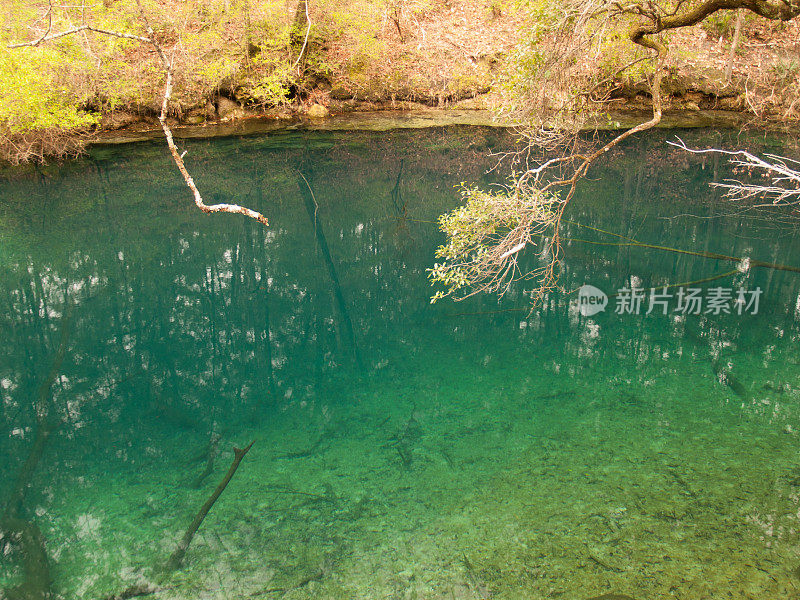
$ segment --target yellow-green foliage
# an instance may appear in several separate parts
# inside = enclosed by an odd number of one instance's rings
[[[143,9],[159,40],[173,61],[175,75],[174,104],[184,108],[202,104],[224,86],[237,90],[243,100],[263,105],[285,103],[288,91],[302,75],[302,70],[292,69],[296,57],[290,39],[297,3],[275,0],[142,0]],[[164,82],[164,72],[152,48],[142,42],[90,32],[81,32],[33,47],[3,51],[0,68],[6,90],[0,101],[0,120],[6,131],[21,132],[53,127],[65,129],[95,123],[96,117],[80,109],[87,106],[102,110],[159,106]],[[431,0],[383,0],[375,3],[364,0],[321,0],[310,3],[313,27],[302,67],[313,77],[326,77],[335,71],[361,71],[382,58],[384,46],[379,37],[385,13],[391,7],[398,7],[410,18],[429,8]],[[146,37],[137,0],[99,0],[81,7],[81,3],[55,4],[49,13],[47,0],[0,0],[0,19],[6,25],[0,33],[1,45],[34,40],[47,33],[64,31],[83,23],[108,30]],[[329,49],[346,48],[329,56]]]
[[[652,61],[633,62],[639,58],[647,56],[647,52],[630,41],[629,32],[635,21],[634,17],[623,15],[607,18],[607,11],[584,12],[582,5],[556,0],[525,0],[520,3],[526,14],[523,38],[509,62],[511,68],[503,81],[504,99],[504,110],[514,118],[538,128],[543,125],[568,130],[576,130],[603,108],[597,100],[614,87],[622,77],[631,77],[638,80],[653,69]]]
[[[287,60],[276,60],[274,55],[262,53],[253,58],[253,74],[245,80],[241,94],[248,100],[255,103],[270,106],[277,106],[286,102],[293,76],[292,64]]]
[[[439,228],[446,236],[446,243],[436,249],[436,258],[444,261],[427,270],[430,283],[439,288],[431,299],[432,303],[446,296],[469,295],[468,289],[484,284],[504,270],[500,264],[504,256],[497,257],[497,245],[505,240],[508,233],[521,227],[527,231],[551,223],[555,217],[554,207],[560,205],[557,197],[532,188],[522,201],[517,191],[498,191],[486,192],[477,187],[464,186],[461,191],[464,204],[439,217]]]
[[[597,78],[602,79],[613,78],[623,66],[632,62],[638,57],[643,55],[642,48],[631,43],[626,27],[618,27],[604,32],[604,35],[597,35],[595,43],[595,49],[593,54],[596,60]],[[654,66],[653,62],[643,60],[632,65],[624,70],[621,76],[634,81],[639,80],[653,72]]]
[[[68,58],[70,52],[62,52],[56,49],[43,50],[22,49],[16,52],[4,52],[0,54],[0,79],[3,83],[3,92],[0,96],[0,128],[11,134],[34,130],[44,130],[54,128],[70,128],[87,126],[96,122],[96,115],[78,109],[85,99],[80,90],[70,84],[68,80],[73,70]]]
[[[426,12],[441,6],[441,0],[313,0],[309,5],[312,27],[303,60],[297,65],[297,35],[292,36],[293,26],[305,37],[302,12],[297,20],[298,0],[140,0],[156,38],[173,62],[174,82],[172,106],[176,114],[202,106],[221,91],[247,103],[273,106],[286,102],[291,88],[304,97],[320,82],[337,78],[357,92],[384,86],[393,67],[385,61],[395,37],[394,19],[405,34],[414,35]],[[1,51],[0,70],[6,88],[0,102],[0,134],[27,133],[55,127],[65,130],[94,123],[98,114],[112,110],[157,111],[162,99],[165,72],[154,50],[145,42],[83,31],[35,46]],[[97,28],[139,36],[148,36],[136,0],[101,0],[52,4],[47,0],[0,0],[0,45],[36,40],[48,33],[63,32],[85,23]]]
[[[20,132],[51,126],[68,128],[93,122],[79,110],[83,104],[112,109],[126,106],[157,105],[163,92],[164,72],[151,47],[139,41],[89,32],[80,32],[54,40],[42,42],[38,47],[5,50],[0,58],[0,67],[8,91],[0,102],[0,121]],[[174,61],[175,77],[175,98],[199,104],[250,65],[251,46],[273,54],[287,52],[288,35],[286,25],[290,18],[283,0],[191,0],[167,2],[143,0],[142,5],[157,38]],[[78,3],[58,5],[48,14],[48,3],[41,0],[0,0],[0,15],[9,26],[0,33],[0,42],[5,46],[11,43],[35,40],[44,34],[65,31],[84,22],[101,29],[147,37],[136,0],[121,0],[87,3],[84,11]],[[272,73],[255,73],[258,81]]]
[[[326,13],[326,18],[320,28],[320,34],[327,39],[336,40],[354,49],[350,54],[349,60],[345,67],[350,74],[357,74],[363,72],[369,64],[380,59],[384,48],[384,42],[378,37],[378,28],[382,21],[381,5],[365,4],[354,8],[351,2],[337,2],[331,4]]]
[[[563,12],[560,0],[532,0],[520,2],[520,7],[524,9],[527,15],[525,33],[524,37],[512,55],[513,70],[508,74],[506,85],[509,90],[516,90],[524,93],[530,84],[538,78],[546,76],[546,70],[548,66],[548,49],[545,43],[550,40],[559,22],[563,16]]]

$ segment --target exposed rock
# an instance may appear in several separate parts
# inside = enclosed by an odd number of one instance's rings
[[[694,83],[694,89],[708,96],[715,96],[720,98],[736,96],[744,92],[744,86],[741,81],[734,80],[730,82],[727,81],[723,70],[710,67],[698,71]]]
[[[220,119],[232,119],[244,117],[245,113],[240,104],[222,96],[216,99],[216,112]]]
[[[472,98],[467,98],[454,103],[453,108],[473,110],[489,110],[493,107],[485,95],[479,95]]]
[[[141,102],[135,102],[130,105],[132,111],[137,113],[140,115],[157,117],[160,113],[162,104],[162,97],[156,98],[155,97]]]
[[[115,130],[130,126],[131,125],[141,121],[140,115],[125,111],[114,111],[109,113],[103,114],[101,121],[101,127],[106,130]]]
[[[672,72],[662,81],[662,92],[667,97],[682,98],[691,101],[697,102],[698,97],[713,100],[739,97],[745,91],[741,81],[726,82],[724,73],[718,69],[707,68],[691,73]],[[649,82],[645,79],[625,81],[618,91],[614,92],[613,97],[624,97],[630,100],[642,95],[649,97],[650,93]]]
[[[720,98],[719,107],[720,109],[727,110],[740,111],[746,109],[746,98],[744,94],[740,94],[733,97]]]
[[[182,121],[183,123],[191,125],[197,125],[203,123],[207,120],[207,112],[205,107],[191,110],[184,114]]]
[[[328,117],[330,113],[327,108],[320,104],[314,104],[308,109],[306,113],[308,117],[313,119],[322,118]]]
[[[330,90],[329,95],[331,99],[343,101],[344,100],[351,100],[354,96],[353,92],[341,85],[334,85]]]

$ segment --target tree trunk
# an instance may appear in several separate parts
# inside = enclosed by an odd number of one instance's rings
[[[306,16],[308,9],[307,0],[300,0],[296,9],[291,31],[291,44],[292,48],[295,52],[299,52],[303,45],[308,21]]]
[[[309,9],[307,0],[300,0],[297,7],[290,35],[290,43],[293,53],[297,55],[295,65],[299,64],[307,53],[307,36],[309,32],[310,21],[308,11]]]
[[[725,72],[725,82],[730,84],[732,76],[733,65],[740,40],[741,28],[743,20],[743,13],[741,9],[737,11],[734,33],[729,53],[728,61]]]

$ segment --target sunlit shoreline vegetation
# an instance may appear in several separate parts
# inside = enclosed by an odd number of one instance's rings
[[[176,2],[145,0],[140,3],[157,39],[174,62],[175,88],[170,104],[170,116],[175,122],[195,124],[222,118],[236,118],[266,111],[284,115],[316,104],[327,105],[331,98],[371,101],[418,101],[429,104],[472,95],[489,88],[488,66],[460,71],[450,69],[446,76],[416,67],[425,33],[420,21],[447,7],[434,0],[398,1],[331,0],[301,3],[270,0],[223,0]],[[73,151],[59,152],[64,140],[53,134],[66,131],[78,132],[93,128],[115,129],[136,120],[155,119],[160,109],[165,75],[151,47],[140,42],[86,30],[50,40],[41,38],[86,24],[99,29],[144,37],[145,32],[137,0],[108,0],[95,4],[50,5],[39,0],[3,1],[0,5],[6,26],[0,32],[0,77],[6,89],[0,102],[0,143],[4,157],[18,163],[48,155],[70,155]],[[25,136],[38,131],[40,139],[25,149]],[[8,46],[41,39],[35,46],[12,48]],[[464,61],[462,50],[452,47]],[[487,7],[486,20],[494,18]]]
[[[84,31],[49,40],[45,37],[87,24],[95,28],[138,36],[146,35],[142,11],[152,25],[157,39],[173,61],[175,85],[169,108],[171,124],[198,124],[258,115],[295,117],[315,106],[320,112],[369,108],[407,108],[417,105],[499,109],[512,115],[537,92],[537,58],[547,46],[541,32],[561,14],[565,0],[317,0],[218,0],[200,1],[140,0],[114,0],[91,3],[51,4],[46,0],[0,0],[0,14],[5,25],[0,31],[0,80],[5,90],[0,98],[0,159],[14,163],[77,155],[93,132],[140,125],[156,127],[166,76],[152,47],[137,40]],[[737,110],[759,119],[795,120],[800,114],[800,105],[791,101],[800,69],[788,46],[796,30],[766,29],[751,17],[744,20],[742,41],[734,48],[734,19],[726,15],[711,19],[670,41],[671,59],[679,69],[666,75],[664,91],[674,108],[694,110],[698,108]],[[613,88],[612,101],[621,106],[647,110],[646,80],[652,69],[645,63],[636,64],[623,78],[615,77],[616,69],[633,56],[626,44],[612,36],[597,60],[587,65],[592,77]],[[730,82],[720,77],[729,55],[738,61]],[[8,46],[42,39],[34,46],[12,48]],[[764,68],[754,71],[756,58]]]

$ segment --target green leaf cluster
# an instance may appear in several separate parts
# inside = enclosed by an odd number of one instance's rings
[[[497,262],[497,258],[493,256],[499,242],[511,231],[550,222],[554,218],[553,206],[558,204],[558,198],[534,188],[528,190],[522,198],[518,189],[507,189],[489,192],[462,184],[461,195],[465,203],[439,217],[439,227],[446,237],[446,242],[438,247],[435,256],[444,262],[436,262],[427,274],[432,285],[441,287],[431,299],[432,304],[443,297],[457,294],[489,277]]]
[[[89,126],[97,123],[98,115],[78,108],[86,100],[79,90],[70,85],[61,76],[70,72],[62,51],[55,49],[26,49],[0,53],[0,78],[5,88],[0,97],[0,127],[9,135],[35,130],[66,129]]]

